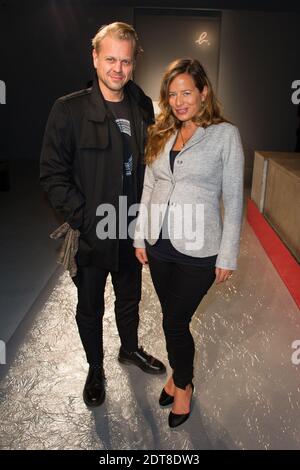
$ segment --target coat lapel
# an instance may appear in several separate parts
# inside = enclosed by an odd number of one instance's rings
[[[203,127],[198,127],[191,138],[189,140],[182,151],[184,151],[188,149],[202,140],[205,136],[206,131],[205,130]]]
[[[184,148],[180,152],[180,153],[188,149],[203,139],[205,135],[205,129],[201,127],[198,127],[193,135],[186,144]],[[171,136],[165,146],[164,153],[167,153],[169,156],[169,153],[173,146],[177,136],[178,135],[178,131]]]
[[[80,137],[79,144],[80,148],[87,148],[104,149],[109,148],[111,142],[113,142],[113,153],[115,157],[119,157],[118,159],[123,162],[122,143],[122,137],[118,127],[111,113],[107,107],[99,86],[97,77],[95,77],[88,104],[84,114]]]
[[[171,137],[170,137],[164,148],[162,156],[165,159],[170,177],[171,177],[172,181],[176,181],[174,179],[174,175],[171,170],[170,165],[170,159],[169,155],[172,148],[175,142],[178,132],[177,130]],[[187,149],[191,148],[192,146],[196,144],[200,141],[205,137],[205,129],[201,127],[199,127],[187,143],[184,148],[180,152],[180,154],[184,153]]]

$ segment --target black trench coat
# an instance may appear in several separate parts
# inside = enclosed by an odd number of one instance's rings
[[[96,226],[101,217],[96,215],[96,210],[99,205],[104,203],[113,205],[116,209],[118,234],[118,212],[119,198],[122,194],[123,156],[122,136],[113,116],[107,108],[99,87],[97,78],[92,87],[60,98],[55,102],[48,119],[43,142],[40,164],[40,181],[53,207],[73,229],[79,229],[80,235],[77,261],[78,265],[94,265],[110,271],[118,271],[118,253],[119,243],[118,239],[97,239]],[[154,119],[152,102],[135,83],[130,80],[124,88],[129,98],[132,119],[133,169],[135,196],[136,202],[139,202],[142,191],[144,172],[144,150],[147,127]]]

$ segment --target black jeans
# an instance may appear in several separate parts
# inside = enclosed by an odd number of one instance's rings
[[[189,324],[195,311],[203,298],[215,280],[215,266],[209,267],[198,267],[176,263],[161,261],[148,254],[148,258],[151,276],[156,291],[159,298],[163,315],[163,327],[165,335],[169,362],[173,372],[173,379],[176,387],[184,389],[186,385],[192,382],[193,376],[193,365],[195,348],[194,341],[189,328]]]
[[[76,315],[76,319],[81,339],[86,355],[89,364],[102,364],[104,355],[103,346],[103,317],[105,308],[104,303],[104,294],[106,282],[109,271],[93,266],[78,266],[77,276],[73,280],[77,288],[78,294],[78,301]],[[110,273],[112,280],[115,296],[115,308],[116,322],[122,347],[129,352],[138,350],[138,331],[139,317],[138,312],[141,295],[141,264],[134,258],[134,254],[128,256],[126,245],[124,251],[120,250],[120,260],[119,271]],[[133,249],[131,245],[130,248],[133,253]]]

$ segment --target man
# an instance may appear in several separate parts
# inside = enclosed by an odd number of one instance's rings
[[[138,202],[141,196],[144,170],[143,153],[147,126],[153,122],[153,109],[151,101],[131,79],[136,57],[140,49],[136,32],[129,24],[116,22],[101,28],[93,39],[93,61],[97,74],[92,87],[58,99],[50,114],[45,133],[41,158],[41,182],[54,208],[61,213],[72,228],[80,230],[79,247],[76,258],[77,274],[74,280],[78,293],[76,320],[89,365],[89,371],[83,393],[84,402],[89,406],[98,406],[105,400],[105,379],[103,365],[102,321],[104,312],[104,293],[107,277],[110,272],[116,298],[115,305],[116,321],[121,342],[118,360],[126,364],[135,364],[147,373],[158,374],[165,372],[165,366],[138,346],[138,306],[141,296],[141,269],[135,257],[131,239],[127,237],[98,237],[95,229],[101,219],[98,208],[103,204],[111,204],[119,213],[119,196],[126,196],[128,205]]]

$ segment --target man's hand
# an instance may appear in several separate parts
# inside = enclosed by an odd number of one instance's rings
[[[146,249],[144,248],[136,248],[135,250],[135,254],[140,263],[144,265],[148,263],[148,257],[147,259]]]
[[[217,284],[224,281],[228,280],[232,275],[233,271],[231,270],[224,269],[220,268],[216,268],[215,270],[216,276],[216,284]]]

